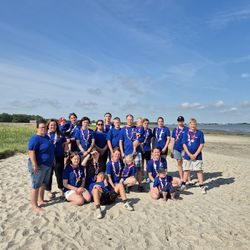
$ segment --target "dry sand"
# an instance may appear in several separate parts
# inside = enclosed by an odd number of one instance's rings
[[[152,201],[147,193],[132,192],[128,196],[135,208],[134,213],[123,209],[121,202],[107,208],[104,219],[100,220],[95,219],[93,204],[89,204],[82,207],[76,207],[58,199],[49,202],[44,213],[38,214],[32,212],[29,199],[30,180],[27,168],[27,156],[20,154],[0,161],[0,198],[1,202],[0,213],[0,249],[36,249],[138,249],[194,249],[250,249],[250,198],[249,194],[250,186],[249,178],[250,170],[250,137],[232,136],[206,135],[206,146],[204,150],[205,182],[208,187],[207,195],[202,195],[197,187],[189,189],[181,195],[181,200],[164,202],[160,200]],[[176,176],[176,168],[175,161],[168,158],[169,171]]]

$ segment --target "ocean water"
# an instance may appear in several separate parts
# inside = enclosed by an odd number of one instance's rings
[[[217,131],[225,132],[240,133],[250,133],[250,124],[198,124],[198,129],[208,131],[212,131],[210,132]],[[172,124],[171,125],[167,125],[171,130],[177,126]]]

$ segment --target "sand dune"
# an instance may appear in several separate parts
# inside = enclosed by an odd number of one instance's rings
[[[207,145],[204,152],[205,178],[208,188],[208,195],[202,195],[197,187],[189,189],[182,194],[179,200],[163,202],[162,200],[152,201],[147,193],[132,192],[128,196],[135,208],[134,212],[124,210],[121,203],[106,207],[104,219],[100,220],[95,219],[93,204],[89,204],[82,207],[75,207],[63,201],[58,198],[49,202],[45,212],[41,214],[36,214],[31,211],[29,199],[30,181],[27,169],[27,156],[19,154],[0,162],[0,198],[1,202],[0,209],[0,249],[98,249],[166,249],[170,248],[175,249],[249,249],[250,243],[250,197],[249,193],[250,187],[249,181],[250,151],[250,140],[240,136],[217,136],[210,135],[206,137]],[[176,175],[175,160],[168,159],[169,171]]]

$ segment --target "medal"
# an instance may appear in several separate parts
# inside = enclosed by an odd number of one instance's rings
[[[121,178],[127,178],[130,172],[130,170],[133,166],[134,168],[134,163],[133,163],[129,165],[125,165],[127,166],[123,169],[121,176],[123,177]],[[127,172],[125,175],[125,171],[127,168]]]
[[[74,168],[73,171],[74,172],[76,179],[76,185],[78,184],[78,182],[80,182],[82,178],[81,176],[81,172],[80,169],[78,168],[78,171],[76,172]],[[77,173],[77,172],[79,172]],[[72,167],[73,168],[73,167]]]
[[[112,161],[112,165],[113,171],[116,177],[120,177],[121,167],[121,163],[119,160],[118,165],[118,174],[116,171],[115,162]]]
[[[179,133],[178,134],[178,129],[179,129],[177,126],[176,131],[176,139],[175,139],[177,142],[181,134],[184,129],[184,127],[181,129]]]
[[[162,139],[162,136],[164,132],[164,128],[158,128],[157,126],[156,131],[156,138],[159,143]],[[158,137],[159,129],[161,130],[159,135]]]
[[[144,140],[143,144],[145,144],[148,138],[149,134],[149,129],[146,129],[145,139]]]
[[[194,141],[197,131],[196,129],[193,133],[192,139],[190,135],[190,130],[188,130],[188,145],[191,146],[191,145]]]
[[[156,173],[157,175],[158,173],[157,167],[156,160],[155,162],[153,158],[152,161],[153,159],[153,166]],[[163,167],[163,165],[161,161],[161,159],[158,161],[160,161],[159,168]]]
[[[126,131],[126,135],[128,139],[132,142],[134,130],[134,127],[132,127],[131,135],[129,138],[128,127],[128,126],[125,127]]]
[[[84,141],[86,146],[88,146],[89,141],[88,143],[90,136],[90,132],[88,128],[87,130],[88,134],[86,139],[84,132],[84,131],[81,127],[82,138],[83,136]]]
[[[57,141],[57,136],[58,138],[57,133],[55,133],[54,139],[53,142],[54,146],[55,145]],[[47,134],[49,137],[52,143],[52,140],[50,132],[47,133]]]

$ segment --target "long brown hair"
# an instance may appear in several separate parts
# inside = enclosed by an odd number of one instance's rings
[[[56,132],[57,136],[60,136],[60,133],[58,121],[55,119],[53,118],[49,120],[47,124],[47,131],[49,129],[49,125],[51,122],[55,122],[56,124]]]

